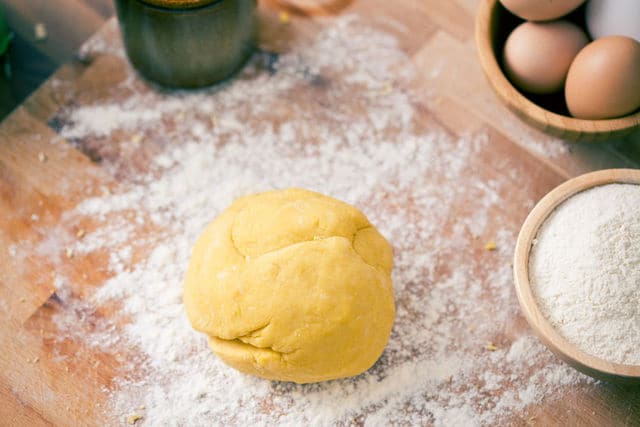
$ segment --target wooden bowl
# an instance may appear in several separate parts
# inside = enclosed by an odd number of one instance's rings
[[[510,13],[496,0],[482,0],[476,18],[475,38],[481,66],[489,83],[500,99],[524,121],[548,134],[570,140],[586,141],[600,141],[620,137],[640,129],[640,110],[621,118],[602,120],[586,120],[569,117],[562,92],[553,96],[525,96],[512,85],[504,74],[499,62],[505,41],[512,30],[523,21]],[[583,7],[567,17],[583,27],[584,14]]]
[[[629,384],[640,384],[640,365],[624,365],[610,362],[600,358],[587,354],[565,340],[544,316],[538,306],[529,282],[529,258],[532,242],[541,226],[552,211],[565,200],[577,193],[596,186],[614,183],[628,183],[640,185],[640,170],[626,169],[609,169],[582,175],[566,182],[557,187],[545,196],[533,209],[523,224],[517,240],[513,265],[516,291],[519,302],[527,321],[546,346],[559,357],[574,368],[592,377],[611,382]]]

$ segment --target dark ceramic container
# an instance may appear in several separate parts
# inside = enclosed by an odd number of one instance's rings
[[[197,87],[209,85],[228,77],[244,63],[253,49],[256,31],[256,0],[187,0],[183,1],[139,0],[115,0],[116,7],[126,51],[131,62],[145,78],[167,86],[180,87]]]

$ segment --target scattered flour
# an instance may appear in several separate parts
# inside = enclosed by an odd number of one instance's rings
[[[144,133],[140,145],[155,149],[144,176],[124,174],[125,189],[86,200],[63,217],[58,236],[61,240],[73,223],[87,217],[98,224],[71,246],[78,257],[106,251],[110,276],[89,299],[80,299],[65,291],[71,283],[62,277],[56,282],[59,295],[72,310],[61,310],[56,316],[62,338],[76,334],[104,352],[133,347],[139,356],[125,363],[110,393],[111,405],[104,416],[117,421],[144,405],[142,424],[159,426],[389,424],[452,426],[487,425],[524,415],[530,406],[559,395],[562,386],[583,387],[591,382],[558,362],[531,336],[516,334],[512,326],[519,318],[509,263],[517,230],[498,208],[505,183],[497,179],[478,184],[478,158],[489,142],[485,134],[456,139],[437,125],[419,126],[421,111],[409,94],[397,89],[397,79],[412,79],[412,64],[391,35],[372,29],[352,16],[335,20],[309,44],[279,57],[273,66],[264,66],[269,54],[259,54],[233,82],[211,90],[168,94],[141,89],[135,78],[126,80],[119,89],[128,90],[125,100],[67,109],[61,133],[80,148],[117,131],[120,140],[138,140],[134,132]],[[256,191],[297,186],[320,191],[360,207],[394,246],[397,320],[386,352],[371,370],[355,378],[310,385],[271,382],[243,375],[225,366],[208,350],[205,337],[191,330],[182,306],[182,282],[191,247],[207,223],[238,197]],[[115,302],[128,323],[99,325],[89,334],[78,330],[83,321],[74,316]],[[113,172],[129,165],[129,155],[104,157],[102,167]],[[497,242],[497,251],[483,251],[486,233]],[[190,120],[174,120],[185,110]],[[450,186],[450,182],[466,182],[470,185]]]
[[[609,184],[589,189],[570,198],[555,209],[539,230],[530,257],[530,275],[533,290],[543,313],[555,328],[570,342],[587,353],[613,362],[640,366],[640,216],[637,211],[640,204],[640,186],[628,184]]]

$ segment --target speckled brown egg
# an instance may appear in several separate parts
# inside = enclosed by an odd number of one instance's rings
[[[583,119],[605,119],[619,117],[632,113],[640,108],[640,43],[628,37],[622,36],[609,36],[594,41],[580,51],[571,65],[566,80],[565,95],[569,111],[575,117]]]
[[[514,14],[524,19],[534,21],[543,21],[555,19],[565,16],[583,4],[585,0],[499,0],[504,7]]]
[[[579,51],[588,43],[588,39],[584,31],[574,24],[566,21],[561,20],[541,23],[526,22],[518,26],[509,36],[506,41],[503,53],[503,63],[506,75],[515,86],[525,92],[537,94],[547,94],[557,92],[561,90],[571,63]]]

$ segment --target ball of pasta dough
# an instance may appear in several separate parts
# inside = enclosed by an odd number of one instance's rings
[[[391,271],[393,266],[392,249],[386,240],[359,210],[343,202],[317,193],[299,189],[288,189],[257,194],[238,199],[206,228],[194,247],[185,280],[184,305],[193,328],[208,335],[211,349],[227,364],[243,372],[268,379],[308,383],[357,375],[371,367],[380,356],[389,338],[395,315]]]

